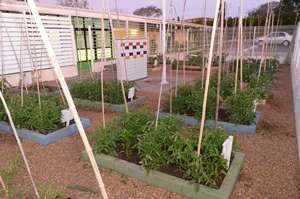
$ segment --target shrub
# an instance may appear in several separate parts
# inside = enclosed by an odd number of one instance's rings
[[[177,123],[177,120],[171,117],[167,117],[162,120],[157,128],[150,126],[145,130],[145,132],[139,139],[138,145],[137,145],[139,157],[141,158],[141,164],[148,170],[152,169],[156,170],[168,165],[171,162],[169,148],[177,138],[177,130],[179,130]]]
[[[23,99],[23,107],[21,104],[21,96],[12,95],[8,98],[6,100],[16,127],[19,128],[23,128],[31,130],[38,131],[39,133],[46,134],[52,131],[57,129],[60,122],[61,114],[61,110],[62,106],[59,103],[58,97],[42,96],[41,99],[41,109],[40,109],[37,95],[31,94],[33,95],[25,95]],[[5,110],[1,105],[1,112],[2,120],[8,121]]]
[[[90,81],[85,81],[74,83],[71,87],[70,91],[71,89],[72,96],[76,98],[89,100],[94,101],[102,101],[101,94],[101,84],[100,80],[92,80]],[[118,82],[105,82],[103,86],[104,88],[104,98],[105,102],[113,104],[123,104],[124,102],[121,84]],[[124,82],[125,94],[127,97],[128,95],[128,89],[134,86],[135,85],[131,82]]]
[[[144,133],[144,130],[147,126],[153,119],[151,115],[148,111],[142,109],[135,112],[125,113],[122,115],[120,119],[109,125],[105,129],[101,128],[96,131],[96,135],[94,136],[95,142],[94,149],[96,153],[103,153],[107,154],[112,155],[116,154],[117,150],[117,145],[121,151],[121,152],[125,152],[128,156],[134,150],[136,150],[136,145],[138,141],[138,136]]]
[[[130,150],[137,150],[141,165],[148,170],[159,170],[165,168],[177,168],[183,175],[186,179],[213,187],[217,187],[222,179],[227,169],[226,162],[221,155],[222,148],[222,144],[228,136],[225,131],[218,129],[214,130],[206,129],[204,134],[201,151],[201,156],[197,157],[195,152],[197,148],[197,139],[191,135],[198,133],[198,129],[185,127],[178,120],[173,117],[168,117],[160,120],[156,129],[151,122],[152,116],[143,111],[139,111],[136,113],[131,113],[128,115],[123,115],[120,119],[109,125],[104,129],[99,129],[95,137],[96,141],[93,149],[98,153],[103,153],[116,156],[123,151],[118,151],[120,146],[129,140],[121,138],[124,132],[130,132],[130,145],[137,147]],[[189,132],[188,137],[183,133]],[[137,142],[132,144],[132,140]]]
[[[197,118],[200,118],[202,114],[203,99],[204,95],[204,90],[197,86],[199,85],[197,83],[196,86],[192,87],[193,86],[185,86],[179,87],[177,92],[177,96],[172,98],[172,112],[179,114],[181,114],[193,116]],[[207,118],[213,118],[214,116],[216,101],[216,92],[215,88],[211,88],[209,91],[208,95],[207,106],[206,114]],[[164,111],[169,112],[169,108],[170,108],[169,104],[170,100],[167,100],[167,102],[164,106]]]
[[[235,95],[230,98],[230,108],[228,112],[229,114],[229,118],[230,122],[238,124],[241,124],[248,125],[254,122],[255,120],[254,104],[254,99],[255,99],[250,91],[245,91],[243,92],[239,92]]]

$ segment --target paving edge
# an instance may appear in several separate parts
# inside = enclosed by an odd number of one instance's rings
[[[195,183],[189,182],[189,181],[160,172],[152,170],[148,172],[142,167],[133,163],[110,156],[102,154],[100,155],[96,155],[96,161],[98,165],[104,168],[116,171],[124,175],[138,179],[146,183],[154,186],[159,187],[168,191],[177,193],[192,199],[229,199],[231,194],[233,191],[236,183],[245,158],[245,154],[240,152],[234,152],[234,158],[231,163],[230,167],[225,178],[224,179],[220,189],[215,189]],[[87,154],[84,150],[81,155],[81,160],[88,160]]]
[[[244,134],[252,134],[256,133],[257,126],[261,118],[261,112],[256,112],[256,116],[255,123],[250,125],[242,125],[219,121],[217,124],[217,128],[222,128],[228,131],[232,132],[236,132]],[[183,122],[188,125],[194,126],[199,125],[200,121],[197,119],[191,116],[189,116],[174,114],[174,116]],[[215,126],[215,121],[213,120],[206,120],[206,125],[209,127],[214,128]],[[161,112],[160,113],[160,117],[162,118],[170,115],[169,113]]]
[[[58,130],[53,132],[46,135],[33,131],[25,129],[17,129],[18,134],[20,138],[33,141],[34,142],[45,146],[56,142],[66,137],[69,137],[78,134],[78,129],[75,123],[67,127]],[[13,134],[12,129],[10,125],[6,122],[2,121],[0,121],[0,133],[5,134]],[[81,118],[81,121],[84,128],[89,128],[92,126],[91,121],[87,118]]]
[[[74,101],[76,105],[77,106],[83,109],[91,110],[100,111],[102,110],[101,101],[93,101],[75,98]],[[124,104],[116,104],[104,103],[105,109],[106,110],[113,112],[123,112],[125,111],[125,107]],[[143,96],[139,96],[134,100],[127,103],[129,109],[133,109],[138,107],[144,104],[145,100],[145,97]]]

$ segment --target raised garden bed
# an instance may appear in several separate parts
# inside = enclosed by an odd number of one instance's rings
[[[230,132],[247,133],[256,133],[257,126],[261,118],[261,114],[260,112],[256,112],[255,122],[252,124],[248,125],[236,124],[228,122],[220,121],[217,122],[217,125],[216,125],[214,120],[206,120],[206,126],[210,127],[211,128],[221,128],[226,130]],[[186,124],[187,125],[193,126],[197,126],[200,124],[200,120],[196,118],[191,116],[181,115],[175,114],[174,117],[175,117]],[[161,112],[160,115],[161,118],[170,116],[170,114],[168,113]]]
[[[98,128],[95,134],[90,138],[93,145],[93,150],[97,154],[98,164],[104,164],[104,167],[115,170],[127,175],[143,180],[148,183],[194,198],[198,198],[202,193],[201,189],[205,194],[209,190],[218,190],[207,193],[207,196],[212,196],[220,192],[217,198],[229,197],[242,164],[243,157],[239,153],[235,154],[229,151],[228,161],[223,155],[223,147],[225,142],[229,138],[229,134],[225,131],[220,129],[212,129],[206,128],[204,134],[201,149],[201,156],[196,156],[198,129],[191,127],[185,125],[173,117],[167,117],[160,120],[155,128],[153,121],[154,116],[147,111],[139,110],[128,114],[124,114],[119,118],[107,124],[106,128]],[[227,179],[235,179],[229,182]],[[235,173],[233,178],[231,173]],[[233,169],[238,166],[238,169]]]
[[[146,183],[154,186],[159,187],[168,191],[177,193],[192,199],[229,199],[231,194],[233,191],[241,169],[244,161],[245,155],[240,152],[235,152],[234,157],[232,161],[229,169],[219,189],[216,189],[201,185],[176,177],[166,174],[162,172],[152,170],[148,171],[142,167],[136,164],[117,158],[103,154],[99,155],[96,155],[96,161],[98,165],[104,168],[116,171],[124,175],[138,179]],[[83,152],[81,156],[82,161],[88,159],[86,152]]]
[[[25,129],[17,129],[18,134],[20,138],[33,141],[34,142],[45,146],[56,142],[64,138],[72,136],[78,134],[78,129],[75,123],[68,126],[52,132],[47,134],[42,134],[38,132]],[[0,124],[0,133],[9,134],[13,134],[13,132],[11,126],[6,122],[1,121]],[[86,118],[81,118],[81,121],[84,128],[89,128],[92,126],[90,120]]]
[[[78,107],[90,110],[102,110],[101,100],[102,102],[101,89],[101,84],[100,80],[93,80],[91,81],[83,81],[74,83],[71,87],[71,92],[74,99],[75,103]],[[119,82],[104,82],[103,89],[105,102],[104,103],[105,109],[112,112],[123,112],[125,109],[124,101],[121,86]],[[145,97],[139,97],[133,96],[132,102],[128,97],[129,93],[129,89],[134,87],[134,82],[124,82],[125,95],[126,95],[128,107],[132,109],[141,106],[144,102]]]
[[[97,111],[101,111],[102,109],[102,102],[98,101],[94,101],[76,98],[75,97],[74,101],[76,105],[77,106],[84,109]],[[113,112],[124,112],[125,110],[125,105],[123,104],[116,104],[104,103],[105,110],[107,110]],[[145,100],[145,97],[141,96],[142,97],[138,97],[132,101],[127,102],[128,108],[130,109],[134,109],[139,107],[144,104]]]

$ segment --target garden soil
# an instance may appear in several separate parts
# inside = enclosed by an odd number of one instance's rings
[[[268,198],[277,199],[297,199],[300,195],[300,184],[299,161],[297,153],[297,144],[295,130],[290,74],[289,66],[281,66],[271,90],[271,96],[266,105],[259,107],[259,111],[263,113],[263,118],[255,135],[236,135],[235,138],[239,141],[241,150],[245,152],[246,158],[240,177],[232,197],[234,199],[263,199]],[[80,199],[93,199],[99,198],[97,186],[95,178],[91,167],[89,163],[80,161],[80,155],[84,148],[79,135],[73,137],[64,139],[54,144],[44,147],[25,140],[22,142],[31,167],[34,179],[40,184],[45,183],[54,185],[63,189],[67,195],[63,198]],[[168,192],[156,187],[150,186],[142,182],[105,169],[100,169],[110,199],[181,199],[185,198],[177,194]],[[0,170],[7,167],[10,161],[11,161],[21,156],[16,143],[13,137],[0,135]],[[24,191],[29,195],[29,199],[34,198],[31,194],[33,193],[28,176],[23,168],[11,186],[16,190],[20,189]],[[91,135],[96,126],[102,125],[102,114],[98,112],[84,111],[80,111],[80,116],[89,117],[92,121],[94,127],[88,130],[88,135]],[[157,96],[151,92],[143,91],[138,94],[147,97],[147,106],[155,110],[157,105]],[[106,119],[109,120],[118,116],[118,114],[110,113],[106,113]]]

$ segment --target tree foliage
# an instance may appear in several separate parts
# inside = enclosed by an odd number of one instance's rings
[[[143,7],[135,10],[133,13],[135,15],[143,16],[148,17],[160,17],[162,14],[162,10],[159,8],[155,6],[146,6],[148,7]]]

